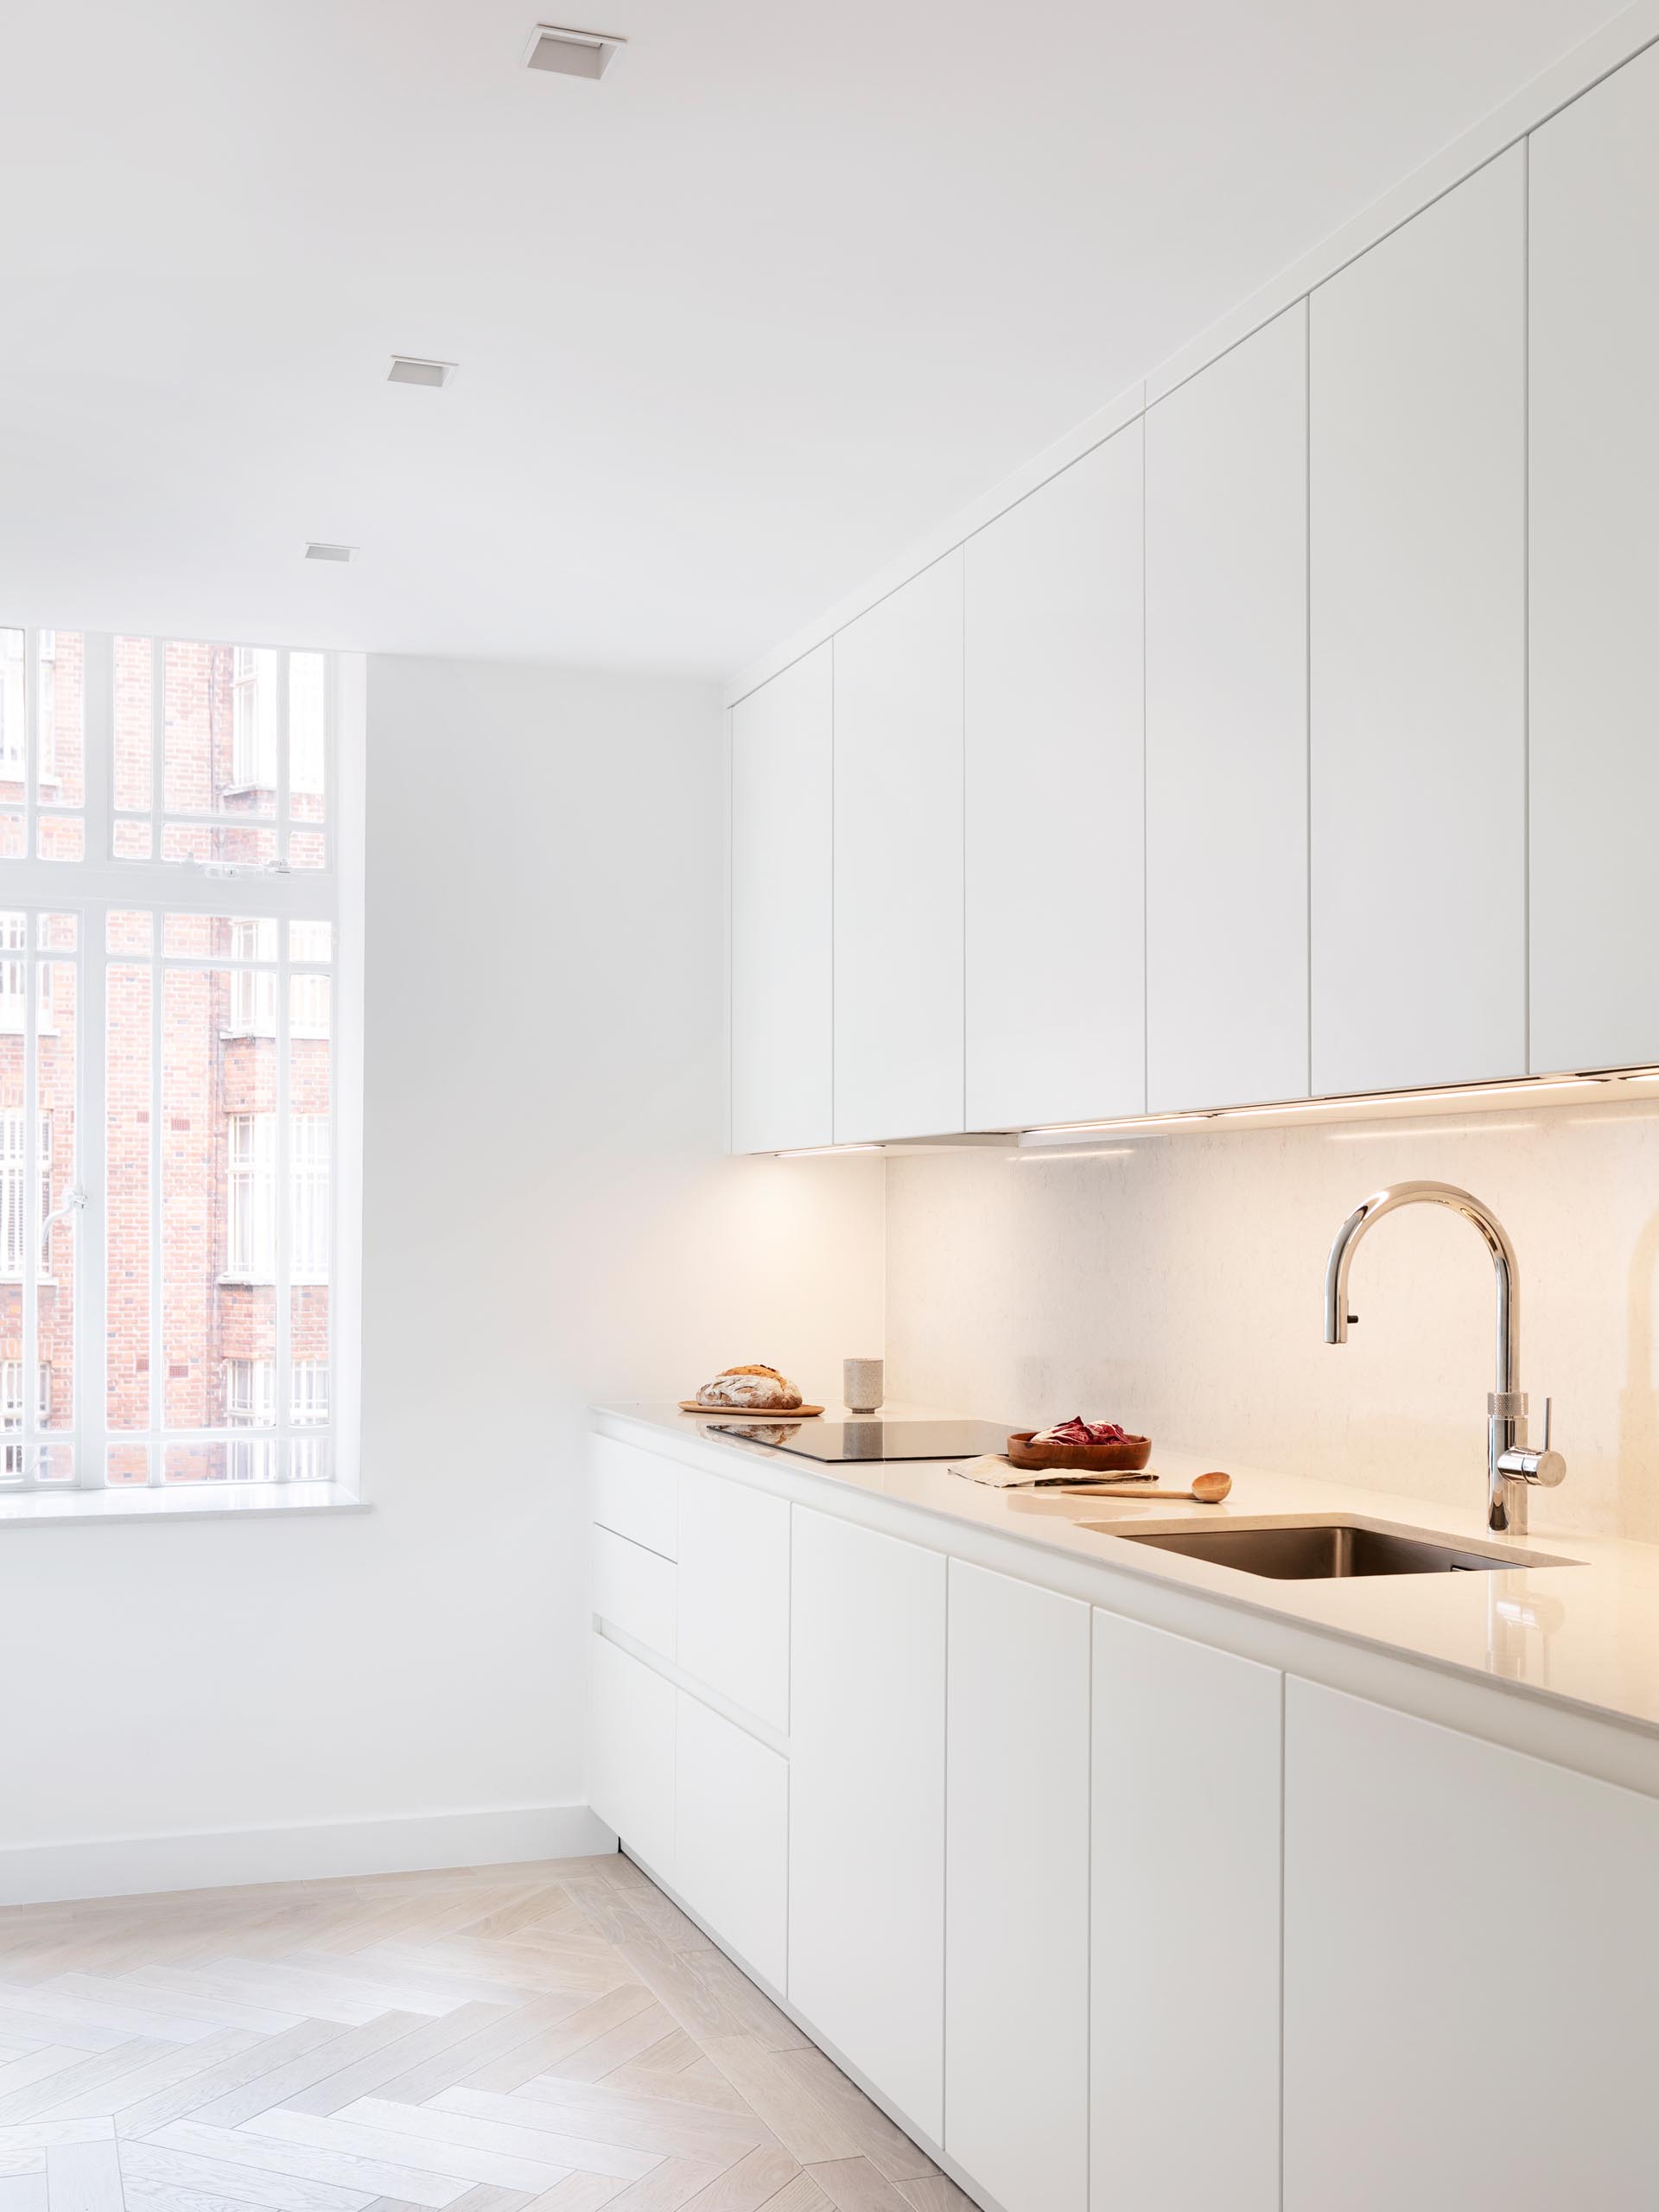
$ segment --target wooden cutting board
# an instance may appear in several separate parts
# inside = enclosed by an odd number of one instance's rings
[[[678,1402],[680,1409],[688,1413],[715,1416],[780,1422],[823,1414],[826,1409],[823,1406],[806,1404],[791,1408],[722,1407],[707,1407],[693,1400]]]

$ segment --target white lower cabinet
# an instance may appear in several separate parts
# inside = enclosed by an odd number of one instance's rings
[[[678,1515],[678,1662],[685,1672],[782,1732],[788,1726],[790,1563],[790,1507],[787,1502],[747,1485],[685,1467],[681,1471]]]
[[[1088,2196],[1090,1613],[1085,1603],[953,1560],[949,1573],[944,2151],[1006,2212],[1085,2212]]]
[[[1134,2207],[1161,2212],[1279,2212],[1281,1675],[1276,1669],[1098,1610],[1093,1614],[1091,2124],[1091,2205],[1096,2212]],[[1319,2200],[1319,2212],[1357,2212],[1357,2201],[1338,2186]],[[1406,2191],[1393,2199],[1392,2212],[1422,2202]]]
[[[1569,2204],[1609,2212],[1650,2212],[1659,2196],[1651,2103],[1659,2068],[1658,1802],[1294,1677],[1286,1702],[1285,2212],[1554,2212]]]
[[[793,1510],[788,1999],[804,2019],[933,2143],[941,2140],[943,2109],[946,1560],[918,1547],[797,1506]]]
[[[693,1912],[776,1991],[783,1991],[786,1978],[788,1771],[785,1759],[683,1691],[677,1707],[676,1886]]]
[[[594,1811],[618,1834],[626,1847],[665,1880],[675,1880],[676,1691],[667,1681],[601,1635],[590,1637],[588,1796]]]

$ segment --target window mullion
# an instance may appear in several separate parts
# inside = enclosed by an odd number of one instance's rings
[[[74,1415],[76,1480],[84,1487],[103,1487],[108,1481],[108,1453],[104,1441],[108,1407],[106,1376],[108,1288],[106,1163],[108,1117],[107,935],[105,909],[82,903],[79,909],[77,1077],[77,1179],[86,1201],[65,1221],[73,1237],[76,1270]],[[113,851],[114,635],[89,633],[85,637],[83,768],[87,854]]]
[[[158,910],[151,917],[150,997],[150,1039],[149,1218],[149,1307],[148,1395],[149,1480],[151,1486],[160,1486],[163,1478],[165,1453],[164,1330],[164,1282],[162,1192],[164,1084],[162,1058],[164,1031],[163,990],[166,973],[161,957],[164,920]]]
[[[21,1157],[22,1171],[21,1215],[23,1234],[20,1268],[22,1310],[20,1435],[26,1488],[40,1479],[39,1389],[33,1385],[39,1370],[38,1283],[43,1216],[40,1203],[38,1037],[38,999],[41,945],[40,914],[31,908],[27,916],[23,1020],[23,1067]],[[26,752],[26,765],[32,778],[32,736]]]
[[[290,1118],[289,1017],[289,944],[287,925],[279,925],[275,1032],[276,1119],[275,1159],[276,1199],[275,1383],[276,1449],[279,1479],[288,1479],[290,1470],[292,1420],[291,1379],[292,1236],[294,1203]]]

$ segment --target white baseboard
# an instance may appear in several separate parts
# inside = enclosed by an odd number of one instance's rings
[[[32,1904],[186,1890],[506,1864],[595,1855],[615,1850],[616,1837],[586,1805],[571,1804],[42,1845],[0,1847],[0,1904]]]

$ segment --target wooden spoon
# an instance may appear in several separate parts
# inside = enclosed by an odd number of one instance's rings
[[[1197,1477],[1191,1490],[1175,1491],[1124,1484],[1068,1484],[1063,1494],[1067,1497],[1087,1496],[1113,1496],[1175,1499],[1217,1505],[1227,1497],[1232,1486],[1230,1476],[1217,1470]]]

